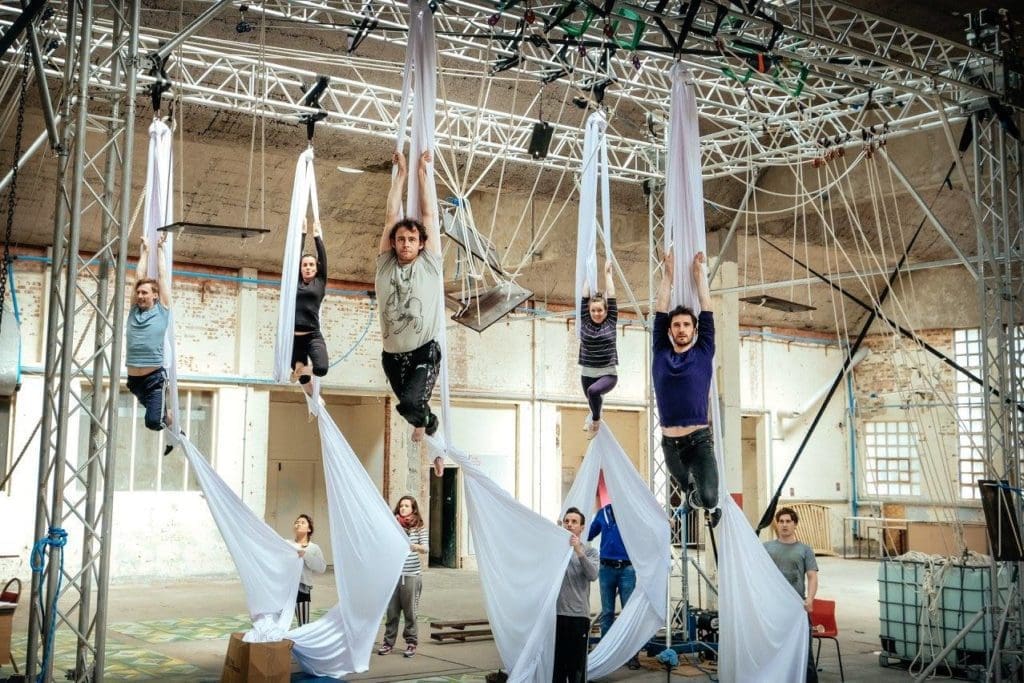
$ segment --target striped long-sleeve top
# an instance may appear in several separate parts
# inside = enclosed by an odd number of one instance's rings
[[[402,575],[418,575],[422,574],[422,563],[418,552],[411,550],[404,563],[402,571]],[[429,535],[426,527],[406,529],[409,539],[410,545],[422,545],[429,548]]]
[[[617,308],[616,299],[612,297],[606,299],[607,316],[599,325],[591,319],[589,312],[590,297],[582,297],[580,307],[580,332],[579,365],[583,367],[585,376],[598,376],[608,374],[616,374],[617,356]],[[596,374],[591,373],[596,370]]]

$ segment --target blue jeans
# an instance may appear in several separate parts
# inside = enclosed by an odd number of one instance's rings
[[[636,579],[634,568],[630,565],[620,568],[608,566],[602,564],[599,569],[599,583],[602,609],[600,617],[601,636],[603,637],[611,627],[615,619],[615,599],[617,591],[623,609],[628,601],[635,587]]]

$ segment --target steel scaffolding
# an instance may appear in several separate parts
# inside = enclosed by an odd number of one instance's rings
[[[55,673],[52,652],[59,633],[74,636],[75,663],[66,678],[77,682],[103,679],[112,522],[113,481],[124,308],[124,293],[134,134],[139,2],[130,0],[96,3],[80,0],[67,6],[60,127],[61,145],[58,164],[48,319],[35,538],[53,538],[65,529],[72,548],[80,549],[80,562],[64,564],[64,548],[49,546],[45,575],[33,572],[26,669],[28,679],[63,680],[66,672]],[[79,253],[82,221],[96,214],[101,226],[101,246],[87,258]],[[93,23],[104,18],[111,26],[108,43],[101,47],[94,42]],[[82,444],[68,443],[73,420],[87,437]],[[104,84],[96,83],[95,71],[108,75]]]

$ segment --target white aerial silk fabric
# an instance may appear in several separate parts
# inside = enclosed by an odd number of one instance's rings
[[[307,396],[308,410],[317,415],[327,491],[335,581],[339,603],[320,619],[289,632],[286,636],[294,641],[294,655],[304,671],[315,675],[339,678],[349,673],[367,671],[378,628],[393,592],[410,549],[408,537],[400,527],[362,464],[325,408],[317,399]],[[292,583],[292,601],[297,586]]]
[[[303,231],[308,211],[311,209],[315,227],[320,223],[313,148],[309,147],[300,154],[296,166],[282,267],[278,312],[278,323],[275,350],[274,379],[278,382],[288,382],[292,371],[291,360],[294,340],[295,306],[303,239]]]
[[[469,455],[450,445],[446,450],[442,440],[436,436],[426,439],[431,457],[447,453],[462,469],[470,531],[473,536],[488,618],[503,665],[508,673],[510,683],[550,683],[553,669],[556,605],[563,577],[572,553],[568,532],[524,506],[482,472]]]
[[[522,505],[485,475],[472,461],[471,456],[451,446],[450,401],[446,332],[442,324],[438,342],[443,350],[439,377],[442,399],[441,421],[444,433],[427,439],[430,458],[447,455],[462,468],[471,531],[475,545],[489,622],[504,666],[512,683],[550,683],[553,667],[556,600],[572,550],[567,532]],[[403,150],[407,124],[410,119],[409,178],[406,216],[418,217],[420,190],[417,171],[421,150],[434,149],[436,90],[436,49],[432,16],[425,2],[414,0],[410,3],[409,36],[396,150]],[[446,316],[442,296],[437,315]],[[431,168],[427,182],[435,182]],[[440,277],[436,286],[444,287]]]
[[[288,638],[294,641],[294,655],[304,671],[317,676],[338,677],[367,670],[377,630],[409,552],[408,539],[395,520],[366,471],[323,406],[318,401],[307,397],[311,411],[317,414],[327,489],[333,564],[339,603],[317,621],[289,631],[303,562],[292,545],[256,516],[218,475],[189,440],[182,436],[179,441],[194,471],[241,578],[254,628],[245,635],[249,643]]]
[[[148,277],[159,279],[159,242],[161,235],[158,229],[173,222],[173,132],[162,119],[155,118],[148,129],[150,135],[144,208],[143,233],[149,246],[147,268]],[[170,401],[170,411],[175,425],[179,423],[179,406],[176,377],[176,355],[174,343],[174,315],[173,304],[169,312],[164,342],[164,366],[168,378],[165,395]],[[173,253],[174,233],[166,232],[164,250],[166,271],[170,276],[173,266]],[[173,440],[170,433],[179,431],[175,429],[166,431],[168,438]]]
[[[604,479],[621,536],[636,573],[636,587],[622,612],[588,658],[588,679],[597,679],[610,674],[624,664],[641,649],[666,621],[667,589],[671,566],[669,521],[664,510],[608,428],[602,428],[591,442],[583,462],[565,501],[564,508],[574,507],[587,512],[588,527],[595,514],[594,501],[600,473],[604,471]]]
[[[742,512],[728,493],[724,476],[719,476],[719,498],[723,514],[718,528],[718,582],[720,634],[719,649],[719,679],[724,683],[768,683],[805,681],[809,631],[807,616],[800,600],[763,548]],[[673,306],[682,303],[699,312],[699,302],[692,284],[691,265],[695,253],[706,250],[697,107],[691,73],[678,63],[672,68],[671,116],[668,144],[668,162],[665,191],[666,213],[665,248],[673,250],[674,267]],[[721,420],[716,380],[713,374],[710,400],[715,454],[720,474],[725,472],[721,436]]]
[[[246,597],[248,611],[254,623],[260,623],[261,635],[247,635],[246,641],[273,639],[279,640],[288,629],[291,623],[303,562],[298,556],[294,547],[252,512],[231,488],[213,469],[196,447],[184,436],[177,440],[196,476],[215,521],[238,571]]]
[[[611,229],[607,142],[605,134],[607,123],[604,112],[600,109],[589,115],[586,124],[580,182],[577,238],[576,283],[575,293],[577,303],[582,299],[584,286],[588,286],[591,293],[598,292],[597,242],[598,226],[604,244],[606,256],[611,256]],[[599,224],[595,212],[600,178],[601,219]],[[577,316],[575,326],[577,336],[580,330],[580,320]]]

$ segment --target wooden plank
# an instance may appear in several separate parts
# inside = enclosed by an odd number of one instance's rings
[[[449,628],[462,629],[468,626],[488,625],[490,623],[485,619],[479,620],[461,620],[431,621],[429,627],[438,629]]]
[[[469,630],[435,632],[430,634],[431,639],[442,643],[455,641],[464,642],[468,639],[473,639],[494,638],[490,629],[471,629]]]

